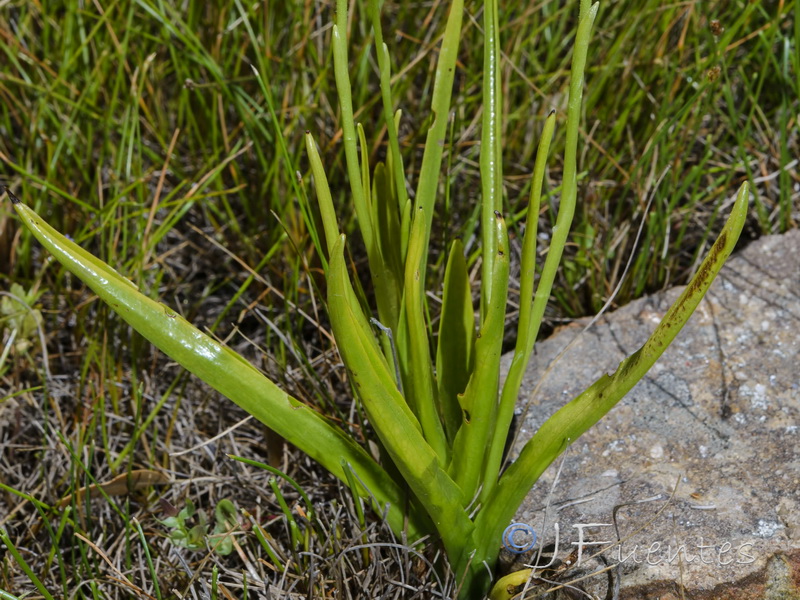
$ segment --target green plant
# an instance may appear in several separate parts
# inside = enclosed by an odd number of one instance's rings
[[[0,352],[0,376],[6,371],[5,363],[8,357],[12,352],[16,355],[27,355],[33,344],[34,337],[41,327],[43,319],[41,313],[38,309],[33,308],[40,294],[32,290],[26,293],[22,286],[14,282],[8,292],[0,291],[0,329],[3,333],[3,343]]]
[[[535,163],[522,253],[519,327],[512,364],[504,384],[500,386],[499,365],[506,315],[510,251],[503,212],[498,20],[498,0],[487,0],[484,5],[485,40],[481,161],[481,293],[477,321],[474,314],[466,261],[460,240],[452,242],[445,271],[442,309],[436,333],[428,316],[425,293],[427,258],[440,175],[462,22],[463,0],[452,0],[439,55],[432,98],[432,116],[414,200],[408,197],[392,97],[389,52],[381,37],[378,0],[368,2],[375,37],[384,117],[390,142],[387,161],[369,169],[365,129],[354,120],[348,69],[346,1],[338,0],[333,35],[333,49],[351,194],[366,252],[376,309],[369,308],[363,290],[353,286],[345,258],[345,238],[338,225],[326,174],[311,134],[305,135],[323,231],[317,231],[314,208],[304,203],[302,212],[326,274],[328,312],[337,346],[350,375],[353,392],[377,434],[382,453],[380,463],[329,420],[281,390],[244,359],[191,325],[166,306],[143,296],[129,280],[58,233],[9,192],[18,214],[36,237],[62,263],[149,341],[305,452],[375,505],[396,532],[405,531],[412,542],[427,534],[438,536],[461,583],[461,598],[479,598],[487,591],[504,529],[531,486],[552,461],[624,396],[654,363],[688,319],[736,243],[746,215],[749,191],[745,183],[740,189],[729,220],[690,284],[643,347],[552,416],[526,445],[517,460],[503,471],[503,451],[523,374],[534,345],[571,225],[577,198],[577,146],[585,66],[590,34],[599,5],[582,0],[572,63],[561,196],[551,244],[536,286],[536,233],[545,167],[556,118],[554,111],[546,119]]]
[[[163,525],[171,529],[167,536],[174,545],[193,550],[204,550],[208,547],[218,554],[224,556],[230,554],[233,549],[233,540],[230,532],[238,527],[237,511],[234,504],[229,500],[223,499],[218,502],[215,508],[215,525],[210,535],[208,520],[204,512],[196,510],[193,502],[187,498],[185,506],[179,511],[170,506],[169,512],[174,513],[160,521]],[[190,526],[188,522],[196,518],[196,523]]]

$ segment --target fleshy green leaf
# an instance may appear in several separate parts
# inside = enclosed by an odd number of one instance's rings
[[[403,274],[403,260],[400,253],[401,245],[400,221],[396,198],[393,194],[393,188],[385,165],[379,162],[376,166],[373,176],[373,207],[374,215],[373,219],[378,232],[381,255],[385,265],[394,281],[393,288],[399,292],[400,286],[398,282],[402,280]],[[394,313],[392,322],[383,324],[394,329],[399,315]],[[399,313],[399,297],[394,302],[395,310]]]
[[[389,139],[389,148],[387,162],[389,170],[389,177],[393,179],[398,211],[401,210],[408,198],[405,186],[405,174],[398,136],[398,125],[400,110],[393,116],[391,81],[391,67],[388,46],[384,44],[380,19],[380,8],[378,0],[369,0],[368,8],[372,22],[375,39],[376,53],[380,78],[380,87],[385,121]]]
[[[309,159],[311,170],[313,175],[316,194],[324,229],[326,246],[329,256],[339,236],[338,223],[326,174],[317,150],[316,144],[310,132],[306,131],[305,136],[306,149]]]
[[[499,367],[502,349],[509,271],[509,258],[506,227],[502,216],[498,211],[494,217],[495,236],[498,242],[492,275],[495,292],[487,308],[484,322],[480,327],[475,346],[474,368],[468,385],[461,402],[463,421],[453,444],[452,461],[448,471],[470,499],[481,484],[481,479],[489,445],[495,432],[495,426],[499,381]]]
[[[462,418],[458,395],[465,391],[473,367],[474,347],[476,337],[474,311],[466,262],[461,241],[457,239],[452,243],[445,273],[442,307],[439,328],[436,361],[437,367],[438,399],[446,429],[448,439],[452,441],[461,424]]]
[[[332,326],[339,350],[369,417],[384,446],[421,505],[432,519],[446,547],[453,555],[460,554],[464,541],[472,532],[472,524],[463,508],[464,501],[461,491],[443,469],[437,455],[422,435],[422,429],[397,388],[388,366],[378,351],[377,343],[371,335],[367,335],[360,320],[365,320],[356,301],[345,266],[343,254],[344,236],[342,236],[331,258],[329,279],[328,300]]]
[[[452,0],[450,7],[436,69],[432,95],[431,108],[433,121],[428,129],[418,183],[415,207],[422,210],[425,226],[424,254],[420,264],[420,277],[424,281],[426,277],[427,252],[435,201],[438,191],[441,166],[453,87],[458,49],[460,42],[464,0]]]
[[[496,433],[488,455],[484,477],[484,485],[481,495],[482,501],[490,494],[497,480],[501,467],[503,451],[517,401],[518,392],[536,339],[566,238],[568,227],[560,209],[557,222],[561,223],[562,233],[555,237],[535,298],[533,294],[536,262],[537,227],[544,175],[549,148],[555,125],[555,113],[553,110],[547,118],[538,149],[536,158],[521,258],[518,335],[514,355],[502,390],[496,425]],[[560,207],[565,212],[572,212],[565,200]]]
[[[584,432],[603,417],[648,371],[683,327],[707,291],[737,242],[746,218],[749,196],[748,186],[746,182],[740,188],[732,212],[719,236],[697,272],[678,299],[670,308],[654,332],[640,349],[621,362],[613,375],[604,375],[578,396],[550,417],[526,444],[517,460],[505,472],[476,521],[478,548],[491,548],[493,540],[499,540],[503,529],[508,523],[530,488],[549,465]]]
[[[433,364],[431,359],[428,332],[424,312],[424,283],[421,262],[426,254],[425,249],[426,240],[424,232],[425,222],[422,210],[417,208],[412,228],[406,265],[404,285],[405,333],[406,337],[401,337],[404,352],[400,353],[402,368],[405,375],[404,386],[409,404],[419,420],[426,439],[444,464],[448,457],[448,449],[442,425],[438,415],[436,395],[438,391],[434,384]]]
[[[480,158],[481,190],[481,228],[482,242],[481,321],[486,317],[486,313],[494,288],[494,271],[493,267],[498,245],[502,241],[496,239],[494,223],[495,213],[502,210],[502,171],[501,122],[502,91],[500,79],[500,63],[498,21],[498,0],[489,0],[484,3],[484,30],[483,101]]]
[[[388,520],[398,531],[403,529],[406,493],[362,448],[317,412],[285,393],[242,357],[200,331],[164,304],[155,301],[140,293],[134,285],[112,268],[76,245],[51,227],[26,205],[16,201],[15,209],[28,228],[62,265],[85,283],[106,303],[138,332],[166,354],[247,411],[344,481],[345,477],[340,461],[344,459],[355,469],[366,488],[375,496],[379,510],[389,504]],[[417,529],[412,515],[412,532]]]

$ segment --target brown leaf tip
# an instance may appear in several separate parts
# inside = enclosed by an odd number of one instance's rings
[[[13,204],[17,204],[21,203],[21,201],[18,197],[13,194],[8,186],[4,185],[0,185],[0,191],[4,191],[6,193]]]

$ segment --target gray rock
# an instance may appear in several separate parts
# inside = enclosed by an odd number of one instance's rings
[[[800,230],[761,239],[731,258],[682,332],[647,376],[599,423],[573,444],[564,457],[560,478],[553,488],[561,458],[547,470],[517,514],[516,521],[531,525],[545,543],[554,541],[554,523],[559,523],[561,559],[577,548],[579,524],[604,524],[584,530],[587,541],[615,541],[614,516],[624,543],[604,553],[612,574],[593,575],[579,584],[599,598],[615,598],[614,579],[620,583],[619,599],[694,598],[800,598],[800,316]],[[603,318],[588,331],[578,336],[587,321],[574,323],[538,345],[520,395],[521,406],[531,399],[529,410],[520,421],[520,435],[511,454],[515,456],[544,420],[605,372],[612,373],[622,359],[641,346],[681,291],[680,287],[632,303]],[[602,546],[586,546],[572,576],[605,567],[598,559],[586,560]],[[554,365],[533,397],[532,392],[555,357],[576,336],[575,344]],[[547,523],[543,528],[544,511],[551,490]],[[531,592],[546,589],[542,584],[530,588]]]

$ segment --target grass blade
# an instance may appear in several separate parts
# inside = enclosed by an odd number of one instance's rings
[[[28,564],[22,555],[13,543],[4,527],[0,527],[0,541],[7,549],[11,556],[20,568],[39,591],[46,600],[54,600],[54,597],[51,595],[42,582]]]

